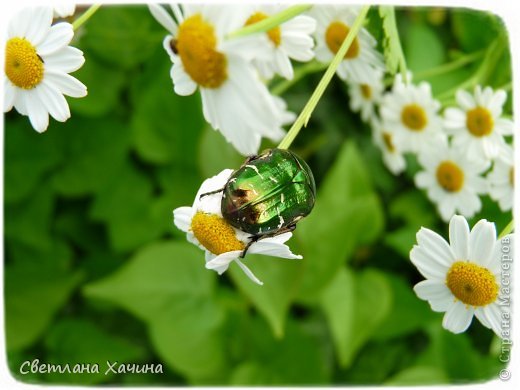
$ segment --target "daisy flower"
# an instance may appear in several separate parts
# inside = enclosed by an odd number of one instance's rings
[[[262,77],[270,80],[276,73],[287,79],[293,79],[293,69],[290,58],[304,63],[310,60],[314,57],[313,47],[315,43],[310,35],[315,31],[316,23],[314,19],[308,16],[302,15],[298,15],[290,20],[266,32],[265,35],[268,41],[268,53],[267,57],[264,52],[252,61],[259,71]],[[245,25],[250,25],[263,20],[287,8],[287,6],[271,5],[259,5],[251,7]]]
[[[349,83],[348,87],[350,98],[350,107],[353,112],[361,112],[361,119],[365,122],[372,122],[376,116],[376,106],[380,103],[384,89],[383,78],[383,72],[376,72],[377,76],[368,83]]]
[[[467,222],[462,216],[455,215],[451,218],[449,226],[449,243],[432,230],[421,228],[417,234],[417,243],[410,252],[410,259],[426,279],[415,285],[414,290],[420,299],[427,300],[433,311],[444,312],[443,327],[454,333],[464,332],[469,326],[474,315],[485,327],[492,329],[498,336],[502,337],[501,327],[503,311],[507,310],[507,306],[500,306],[501,278],[501,261],[512,258],[513,235],[508,235],[498,241],[496,235],[495,224],[481,219],[470,232]]]
[[[317,21],[316,33],[316,56],[317,60],[327,63],[331,61],[341,46],[356,18],[357,14],[357,9],[351,6],[331,5],[315,5],[312,9],[310,13]],[[341,63],[337,69],[338,76],[345,81],[368,84],[372,82],[379,72],[383,72],[385,68],[382,55],[375,49],[376,41],[365,28],[361,28]]]
[[[87,89],[83,84],[68,74],[80,68],[84,62],[83,52],[68,45],[73,37],[72,24],[60,22],[51,26],[54,11],[49,7],[36,7],[23,10],[16,14],[9,24],[5,49],[4,112],[8,112],[14,107],[20,114],[28,116],[32,126],[37,132],[42,132],[47,129],[49,121],[49,114],[58,121],[65,122],[70,116],[69,106],[63,95],[79,98],[87,95]]]
[[[464,149],[472,160],[481,159],[492,159],[497,157],[504,143],[503,136],[513,135],[513,121],[501,117],[503,106],[507,98],[506,92],[502,90],[494,92],[491,87],[483,88],[479,85],[475,87],[473,95],[463,90],[458,90],[455,97],[460,108],[448,108],[445,112],[445,120],[444,124],[448,134],[453,135],[453,144],[457,147]]]
[[[152,14],[171,34],[164,38],[163,45],[173,63],[171,74],[175,92],[180,95],[191,95],[199,88],[202,97],[203,115],[213,128],[221,131],[225,138],[243,155],[252,155],[258,151],[262,137],[266,137],[274,141],[279,141],[284,135],[282,128],[284,114],[258,76],[250,61],[268,48],[264,36],[258,35],[226,40],[225,35],[243,26],[246,16],[247,7],[232,5],[184,5],[182,10],[176,5],[171,6],[176,22],[163,7],[152,3],[149,7]]]
[[[442,122],[438,114],[441,105],[438,101],[433,99],[430,85],[426,82],[422,82],[418,85],[408,84],[403,83],[400,73],[395,78],[394,84],[391,91],[384,94],[381,103],[380,112],[385,128],[394,135],[395,143],[398,148],[404,152],[418,152],[424,147],[430,146],[434,143],[442,142],[446,137],[442,129]]]
[[[430,200],[437,204],[439,212],[442,218],[446,222],[457,212],[468,218],[472,216],[481,209],[482,204],[478,195],[486,192],[486,183],[484,178],[480,176],[489,166],[488,162],[483,160],[478,162],[470,161],[461,150],[451,147],[447,143],[443,145],[439,143],[429,149],[424,149],[418,156],[418,160],[424,170],[418,172],[415,177],[417,187],[427,190],[427,194]]]
[[[513,206],[514,192],[514,152],[512,147],[506,144],[504,148],[504,153],[505,154],[494,160],[493,168],[486,178],[488,183],[488,191],[491,198],[498,203],[501,210],[505,212],[511,210]]]
[[[404,171],[406,167],[406,162],[401,152],[395,147],[392,134],[385,130],[382,126],[381,122],[377,119],[374,119],[372,127],[372,135],[375,145],[381,150],[384,163],[391,172],[395,175],[397,175]]]
[[[174,224],[181,230],[187,233],[187,240],[205,251],[206,268],[214,270],[220,275],[226,271],[231,263],[235,262],[251,280],[259,285],[263,284],[239,258],[245,248],[250,241],[250,235],[233,227],[223,219],[221,211],[221,193],[207,195],[201,198],[200,195],[223,188],[234,170],[226,169],[215,176],[204,181],[201,186],[196,196],[192,207],[180,207],[174,210]],[[292,232],[287,232],[274,237],[262,239],[250,245],[247,254],[261,254],[290,259],[302,259],[300,255],[294,255],[285,243],[292,237]]]

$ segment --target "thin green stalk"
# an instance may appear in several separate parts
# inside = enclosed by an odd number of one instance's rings
[[[272,88],[271,91],[274,95],[280,95],[290,88],[300,80],[309,74],[321,71],[325,69],[329,65],[315,61],[313,61],[300,66],[294,72],[293,78],[289,80],[285,80],[281,81]]]
[[[88,8],[83,14],[72,23],[73,29],[75,31],[82,25],[100,8],[101,4],[94,4]]]
[[[458,69],[479,59],[484,56],[486,50],[481,50],[460,57],[454,61],[443,64],[442,65],[421,71],[414,74],[414,77],[418,79],[422,79],[436,76],[451,72]]]
[[[250,25],[245,26],[227,35],[227,38],[237,38],[256,33],[269,31],[274,28],[300,14],[310,9],[313,6],[309,4],[307,5],[295,5],[288,8],[280,12],[265,19]]]
[[[502,231],[499,235],[498,238],[499,240],[506,236],[506,235],[511,233],[514,229],[514,219],[512,219],[509,223]]]
[[[277,147],[283,149],[288,149],[304,125],[306,126],[312,113],[327,87],[341,62],[344,58],[364,22],[370,6],[368,5],[362,8],[360,12],[340,48],[325,72],[309,100],[296,120],[284,138]]]

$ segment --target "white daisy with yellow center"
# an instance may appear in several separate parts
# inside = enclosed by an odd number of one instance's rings
[[[315,38],[316,38],[316,60],[327,63],[331,61],[338,51],[354,23],[358,12],[356,8],[351,6],[333,5],[316,5],[310,10],[310,15],[316,19],[317,23]],[[350,82],[367,84],[372,83],[378,72],[384,72],[385,68],[382,55],[376,49],[376,41],[365,28],[361,28],[357,36],[354,40],[341,63],[338,67],[336,72],[341,79]]]
[[[87,90],[83,84],[68,74],[77,70],[83,65],[84,61],[83,53],[78,49],[68,46],[73,37],[72,24],[62,22],[52,25],[53,11],[52,7],[35,7],[23,10],[16,14],[9,24],[7,32],[7,41],[5,47],[4,112],[8,112],[14,107],[20,114],[28,116],[32,126],[37,132],[42,132],[47,129],[49,122],[49,114],[58,121],[65,122],[70,116],[70,110],[64,95],[78,98],[86,96]]]
[[[446,108],[444,125],[449,135],[453,135],[453,145],[464,150],[472,160],[483,159],[492,159],[498,156],[505,142],[503,137],[513,135],[513,121],[501,117],[503,106],[507,98],[506,92],[502,90],[494,92],[491,87],[483,88],[479,85],[475,87],[473,95],[463,90],[456,91],[456,99],[460,108]]]
[[[381,150],[384,163],[391,172],[395,175],[397,175],[404,171],[406,167],[406,162],[403,155],[396,147],[393,141],[393,137],[391,133],[385,130],[381,123],[377,118],[372,121],[372,135],[375,145]]]
[[[426,279],[415,285],[414,290],[419,298],[428,301],[433,311],[444,312],[443,327],[454,333],[464,332],[469,326],[474,315],[486,327],[491,329],[502,338],[502,313],[509,309],[499,304],[501,284],[501,260],[506,252],[508,257],[512,259],[513,235],[508,235],[497,241],[495,224],[481,219],[470,232],[467,222],[462,216],[455,215],[451,218],[449,226],[449,243],[432,230],[421,228],[417,234],[417,243],[410,252],[411,261]]]
[[[267,42],[260,34],[234,39],[226,39],[226,35],[243,27],[248,7],[237,5],[184,5],[182,9],[172,4],[171,8],[176,20],[162,7],[153,3],[149,8],[152,14],[171,34],[164,39],[164,47],[173,63],[171,74],[175,92],[180,95],[191,95],[199,88],[201,94],[204,117],[214,129],[220,130],[226,139],[242,154],[251,155],[258,152],[262,136],[277,142],[285,135],[282,126],[286,114],[277,103],[259,77],[251,62],[256,56],[267,51]]]
[[[506,144],[503,148],[503,151],[498,158],[494,159],[493,168],[486,178],[488,183],[488,191],[491,198],[498,203],[501,210],[505,212],[511,210],[513,206],[514,196],[515,169],[514,168],[514,151],[512,147]]]
[[[311,60],[314,56],[313,48],[314,42],[310,35],[315,31],[316,25],[316,21],[311,17],[304,15],[298,15],[263,34],[267,41],[268,52],[259,52],[253,63],[259,71],[262,77],[270,80],[276,73],[287,79],[292,79],[294,74],[291,59],[301,62],[306,62]],[[287,6],[271,5],[256,5],[250,7],[245,25],[250,25],[263,20],[287,8]]]
[[[380,103],[384,89],[383,77],[383,73],[379,71],[375,71],[373,80],[367,83],[349,83],[348,87],[350,99],[349,101],[350,107],[353,112],[360,112],[362,121],[371,123],[377,118],[376,107]]]
[[[214,270],[220,275],[225,272],[234,260],[251,280],[259,285],[263,284],[239,258],[245,248],[250,241],[250,235],[233,227],[222,217],[221,208],[222,192],[201,197],[200,195],[223,188],[234,170],[226,169],[215,176],[204,181],[201,186],[196,196],[192,207],[180,207],[174,210],[174,223],[181,230],[187,233],[187,240],[205,251],[206,268]],[[250,245],[246,254],[261,254],[290,259],[301,259],[301,256],[293,254],[290,249],[285,243],[292,237],[292,233],[288,232],[274,237],[262,239]]]
[[[445,141],[446,137],[442,129],[442,121],[438,113],[441,106],[439,102],[433,98],[430,85],[426,82],[422,82],[418,85],[413,85],[410,80],[408,84],[403,83],[400,73],[395,78],[393,86],[391,91],[384,94],[381,102],[380,111],[384,126],[387,130],[393,134],[395,143],[402,152],[412,152],[416,153],[421,151],[423,147],[428,147],[434,144]]]
[[[457,212],[468,218],[473,216],[482,206],[479,194],[487,193],[486,180],[480,175],[489,168],[489,163],[485,161],[470,161],[461,150],[439,143],[428,149],[424,149],[418,156],[418,160],[424,170],[418,172],[415,176],[415,182],[418,187],[427,190],[427,194],[430,200],[437,204],[439,213],[444,221],[448,221]]]

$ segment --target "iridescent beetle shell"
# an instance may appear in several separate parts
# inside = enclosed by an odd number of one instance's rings
[[[221,210],[224,219],[234,227],[255,236],[272,235],[294,228],[296,222],[310,213],[315,203],[316,191],[314,177],[308,165],[302,159],[292,152],[284,149],[268,149],[259,155],[249,159],[230,176],[224,188],[222,197]]]

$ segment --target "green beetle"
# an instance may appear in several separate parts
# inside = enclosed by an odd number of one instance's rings
[[[289,150],[281,149],[269,149],[256,156],[249,157],[240,168],[233,172],[223,188],[203,195],[222,192],[221,212],[224,219],[232,226],[251,235],[251,239],[240,257],[244,257],[250,245],[260,239],[273,236],[294,230],[298,221],[310,213],[315,203],[316,189],[313,174],[305,161]]]

